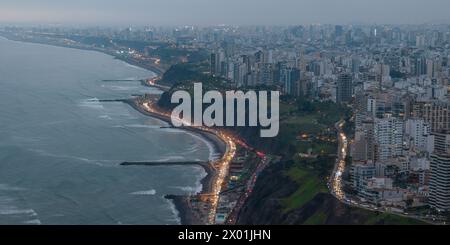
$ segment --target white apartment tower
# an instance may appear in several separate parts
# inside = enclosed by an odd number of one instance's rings
[[[376,144],[376,160],[385,160],[399,156],[401,156],[403,152],[403,121],[393,117],[391,118],[376,119],[375,124],[374,136]]]

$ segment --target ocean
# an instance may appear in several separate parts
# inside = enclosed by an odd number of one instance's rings
[[[180,195],[201,191],[200,181],[206,174],[202,167],[192,166],[119,166],[123,161],[150,161],[207,160],[217,157],[210,144],[201,137],[180,130],[163,128],[167,123],[142,115],[122,102],[100,102],[104,100],[131,98],[134,94],[161,93],[158,89],[145,87],[138,81],[103,81],[108,80],[135,80],[152,77],[153,73],[144,69],[129,65],[110,56],[97,52],[10,41],[0,37],[0,224],[179,224],[178,214],[174,207],[164,196],[168,194]]]

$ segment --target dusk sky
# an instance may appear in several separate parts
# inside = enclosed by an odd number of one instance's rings
[[[450,6],[450,0],[308,0],[119,0],[0,0],[0,23],[42,23],[110,25],[176,25],[183,24],[206,25],[229,24],[243,25],[266,24],[272,25],[285,24],[334,23],[345,24],[356,23],[377,24],[413,24],[429,22],[438,23],[448,23],[450,19],[448,13]]]

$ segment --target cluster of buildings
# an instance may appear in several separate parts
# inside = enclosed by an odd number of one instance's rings
[[[302,26],[283,29],[276,35],[265,35],[270,42],[261,41],[258,46],[248,46],[245,37],[227,38],[210,46],[210,73],[237,87],[248,87],[269,86],[277,89],[286,95],[324,101],[329,100],[351,106],[354,114],[354,135],[351,141],[351,164],[346,171],[347,188],[360,202],[401,209],[429,206],[438,211],[450,211],[450,104],[449,100],[450,56],[450,30],[449,26],[383,27],[374,26],[364,27],[342,26]],[[256,33],[246,35],[255,38]]]
[[[437,51],[435,47],[418,45],[399,48],[390,47],[379,49],[374,55],[363,57],[362,62],[374,64],[360,67],[359,72],[353,73],[354,80],[352,105],[354,114],[355,132],[351,148],[352,164],[349,170],[348,184],[360,200],[381,206],[395,207],[404,210],[411,207],[429,206],[438,211],[450,211],[450,121],[450,104],[448,92],[449,76],[449,55],[448,44]]]
[[[379,205],[389,205],[404,208],[428,205],[440,211],[448,211],[450,207],[450,154],[450,121],[450,102],[447,94],[448,86],[448,56],[441,56],[438,63],[440,68],[436,71],[426,70],[426,74],[420,74],[405,72],[407,78],[393,79],[389,76],[385,78],[364,81],[355,85],[353,105],[355,126],[355,132],[352,144],[352,165],[350,171],[350,184],[362,200]]]
[[[211,53],[210,62],[210,73],[216,76],[220,76],[237,87],[247,87],[270,86],[278,87],[280,91],[286,94],[294,96],[313,95],[317,94],[318,80],[319,76],[315,76],[313,71],[309,71],[307,67],[308,63],[305,59],[306,55],[304,55],[300,52],[294,52],[287,54],[279,50],[265,49],[261,49],[245,54],[238,52],[231,54],[223,49],[219,49]],[[289,59],[283,57],[290,56]]]

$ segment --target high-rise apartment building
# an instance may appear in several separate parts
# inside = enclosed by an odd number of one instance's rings
[[[336,93],[336,99],[337,103],[346,103],[351,102],[353,93],[353,88],[352,75],[349,73],[342,73],[338,75]]]
[[[430,168],[431,168],[430,187],[429,202],[432,207],[440,211],[450,211],[450,132],[446,131],[442,131],[438,133],[433,133],[434,137],[434,151],[431,155],[431,161]]]
[[[417,118],[421,118],[425,120],[430,126],[433,132],[437,132],[443,130],[450,130],[450,101],[443,101],[435,100],[433,101],[421,102],[417,102],[413,103],[412,108],[412,116]]]
[[[374,134],[375,141],[376,145],[376,152],[375,156],[377,161],[380,160],[385,160],[399,156],[401,156],[403,152],[403,121],[399,119],[395,118],[384,118],[382,119],[376,119],[375,123]]]

